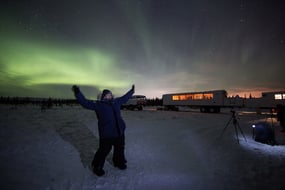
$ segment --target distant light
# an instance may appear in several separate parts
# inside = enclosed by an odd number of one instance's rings
[[[253,125],[252,124],[252,128],[255,128],[257,126]]]

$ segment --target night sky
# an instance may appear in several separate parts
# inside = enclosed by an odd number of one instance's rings
[[[111,89],[118,97],[130,89],[132,84],[136,84],[136,94],[142,94],[150,98],[160,97],[165,93],[226,89],[229,95],[247,95],[259,96],[260,92],[285,90],[285,2],[281,0],[99,0],[84,0],[80,1],[64,0],[1,0],[0,12],[0,96],[23,96],[69,98],[74,96],[70,89],[73,84],[78,84],[85,93],[87,97],[96,98],[99,91],[105,88]]]

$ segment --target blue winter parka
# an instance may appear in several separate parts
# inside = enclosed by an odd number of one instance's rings
[[[124,133],[126,126],[124,121],[121,116],[120,108],[122,104],[126,103],[131,97],[134,93],[134,89],[133,88],[130,90],[124,95],[120,97],[112,99],[113,100],[100,100],[94,101],[86,99],[85,97],[80,90],[77,94],[75,94],[77,100],[84,108],[95,111],[97,116],[98,122],[99,137],[103,139],[110,138],[114,138],[119,137],[124,135]]]

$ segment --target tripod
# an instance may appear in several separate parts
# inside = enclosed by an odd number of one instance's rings
[[[240,132],[244,138],[246,142],[246,137],[245,137],[243,132],[242,129],[241,129],[236,117],[236,112],[232,110],[231,113],[232,111],[232,115],[230,119],[224,128],[221,134],[221,138],[223,134],[228,126],[231,122],[232,121],[235,128],[235,131],[238,144],[239,142],[238,133],[238,129],[236,128],[239,128]]]

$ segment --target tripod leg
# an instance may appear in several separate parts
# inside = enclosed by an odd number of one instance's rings
[[[230,119],[224,128],[220,136],[221,137],[222,137],[226,129],[230,123],[232,119],[231,117]]]
[[[239,142],[238,133],[237,126],[236,127],[237,123],[235,121],[234,123],[235,130],[236,136],[236,138],[239,145]]]
[[[238,122],[237,121],[237,125],[240,131],[246,142],[247,142],[246,138]]]

